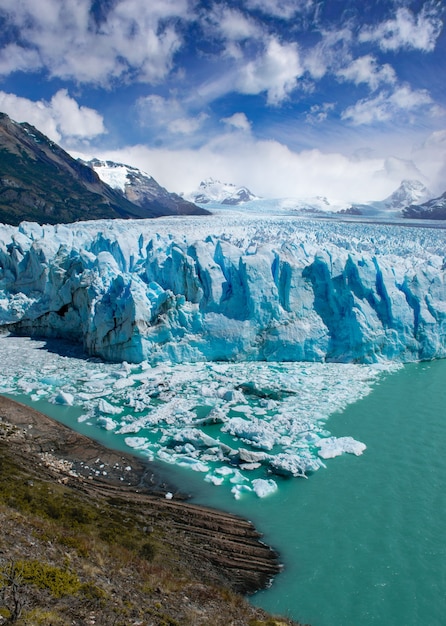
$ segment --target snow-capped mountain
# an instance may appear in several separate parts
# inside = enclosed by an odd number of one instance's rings
[[[446,220],[446,192],[439,197],[431,199],[419,205],[414,203],[403,210],[403,216],[408,218],[429,219]]]
[[[117,190],[131,202],[142,208],[151,208],[156,215],[202,215],[208,212],[174,193],[169,192],[163,187],[151,176],[135,167],[111,161],[105,161],[94,158],[86,163],[96,172],[101,180],[114,189]]]
[[[195,191],[190,193],[185,196],[191,201],[199,204],[218,203],[225,205],[239,205],[254,200],[260,199],[252,193],[247,187],[239,187],[231,183],[224,183],[211,177],[200,183],[199,188]]]
[[[409,217],[403,212],[407,207],[414,204],[418,204],[432,198],[433,194],[424,184],[417,180],[403,180],[400,185],[393,193],[383,200],[379,201],[372,201],[362,204],[354,204],[348,209],[344,213],[368,216],[388,215]]]
[[[149,206],[143,210],[103,182],[91,168],[73,158],[59,146],[30,124],[16,122],[0,112],[0,222],[18,225],[23,219],[43,223],[66,223],[82,220],[124,218],[146,218],[155,217]]]
[[[426,201],[432,198],[432,194],[428,188],[424,184],[417,180],[402,180],[400,187],[387,198],[383,202],[388,209],[400,211],[412,204],[418,204]]]

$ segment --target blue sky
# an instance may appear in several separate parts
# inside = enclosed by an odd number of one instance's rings
[[[76,156],[99,156],[135,165],[148,172],[171,191],[191,191],[207,176],[249,186],[255,193],[268,197],[324,195],[335,201],[355,201],[385,198],[405,177],[421,180],[436,193],[446,191],[446,43],[444,2],[396,0],[246,0],[0,0],[0,109],[16,120],[30,122]]]

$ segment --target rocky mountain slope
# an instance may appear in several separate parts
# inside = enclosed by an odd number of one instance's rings
[[[92,169],[75,160],[61,148],[32,126],[26,123],[16,123],[4,114],[0,114],[0,221],[16,225],[24,220],[35,221],[43,223],[67,223],[84,219],[114,218],[118,217],[131,218],[154,217],[153,213],[132,204],[120,194],[103,183]]]
[[[150,218],[166,215],[184,213],[204,213],[201,209],[162,188],[154,181],[140,188],[139,192],[133,191],[133,200],[120,190],[114,189],[104,182],[92,168],[75,159],[30,124],[13,122],[6,114],[0,113],[0,222],[17,225],[22,221],[31,221],[50,224],[75,222],[80,220],[126,218]]]
[[[446,220],[446,192],[439,197],[431,199],[421,204],[412,204],[406,207],[403,211],[403,216],[407,218],[442,220]]]
[[[128,200],[141,208],[152,212],[156,215],[201,215],[208,214],[208,212],[176,194],[169,192],[163,187],[151,176],[134,167],[111,161],[104,161],[97,159],[93,159],[85,164],[94,169],[102,181],[121,193]]]

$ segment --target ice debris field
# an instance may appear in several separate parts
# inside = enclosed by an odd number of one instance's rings
[[[109,363],[60,355],[46,349],[45,341],[2,335],[0,339],[0,394],[27,395],[33,401],[46,400],[55,404],[79,407],[81,414],[78,420],[92,427],[91,436],[97,428],[108,430],[128,447],[150,459],[179,465],[202,473],[205,481],[230,489],[236,498],[249,494],[263,497],[276,491],[282,477],[302,477],[324,466],[324,460],[346,452],[361,455],[366,445],[349,437],[332,437],[325,427],[329,416],[368,394],[381,377],[397,369],[397,365],[369,365],[302,363],[266,363],[262,362],[228,363],[163,364],[152,366],[146,362],[138,365]]]

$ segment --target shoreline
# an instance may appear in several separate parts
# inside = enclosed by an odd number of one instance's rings
[[[124,452],[112,450],[36,410],[0,394],[0,425],[13,427],[5,438],[19,463],[37,473],[44,479],[57,481],[92,498],[104,498],[129,505],[137,505],[146,516],[155,523],[169,523],[174,546],[190,561],[191,569],[200,572],[206,570],[205,576],[228,585],[232,590],[244,594],[250,594],[267,587],[281,570],[278,553],[261,541],[261,535],[251,522],[235,515],[187,502],[188,497],[164,481],[161,475],[152,470],[150,462]]]

